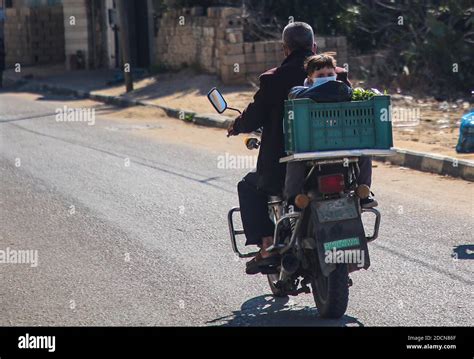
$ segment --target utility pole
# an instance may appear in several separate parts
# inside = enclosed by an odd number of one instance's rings
[[[130,43],[129,28],[129,24],[127,16],[126,4],[126,0],[116,0],[116,4],[118,12],[119,32],[119,40],[122,57],[124,76],[126,91],[127,92],[133,91],[133,80],[131,70]]]

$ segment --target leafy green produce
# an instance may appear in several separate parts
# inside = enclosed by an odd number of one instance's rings
[[[366,90],[362,88],[358,87],[353,90],[352,99],[352,101],[365,101],[371,99],[373,96],[382,95],[382,93],[376,89]],[[386,90],[383,94],[387,94]]]

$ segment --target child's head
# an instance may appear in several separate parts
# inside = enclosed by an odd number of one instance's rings
[[[309,78],[312,80],[322,77],[329,77],[336,76],[336,62],[333,56],[336,53],[321,53],[323,54],[313,55],[307,58],[305,62],[305,69]]]

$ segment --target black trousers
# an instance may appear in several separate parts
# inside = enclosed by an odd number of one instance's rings
[[[241,217],[246,239],[246,245],[260,245],[263,237],[273,236],[274,232],[274,224],[270,219],[268,209],[268,193],[258,189],[257,184],[257,172],[249,172],[238,184],[238,192]],[[285,186],[285,198],[289,198],[293,195],[301,193],[304,180],[305,168],[302,162],[289,163],[291,166],[287,167],[287,174]],[[360,174],[358,180],[359,184],[366,184],[370,187],[371,183],[372,169],[372,161],[370,157],[361,157],[359,160]]]
[[[268,209],[268,194],[257,188],[257,172],[249,172],[238,184],[238,192],[241,217],[246,239],[246,245],[261,245],[263,237],[273,236],[274,232],[274,224],[270,219]]]

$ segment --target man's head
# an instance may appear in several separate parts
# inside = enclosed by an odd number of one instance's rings
[[[310,25],[306,23],[302,22],[292,22],[287,25],[284,29],[282,35],[283,46],[286,57],[292,52],[296,50],[306,50],[316,52],[316,45],[314,42],[314,34],[312,29]]]

